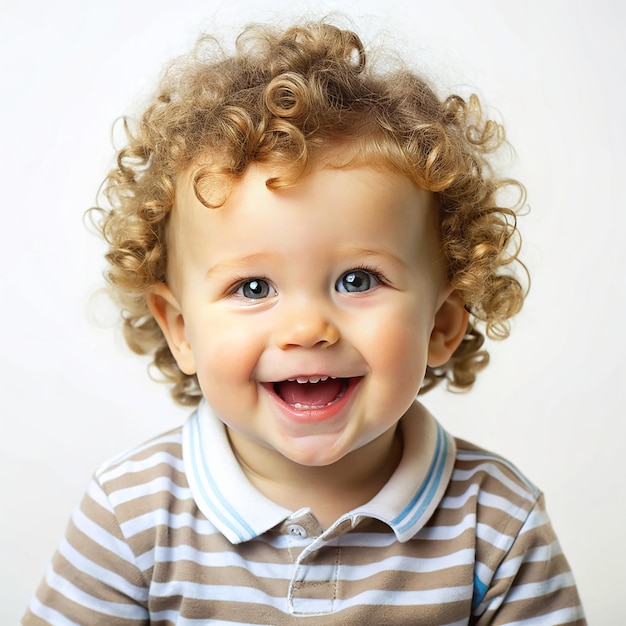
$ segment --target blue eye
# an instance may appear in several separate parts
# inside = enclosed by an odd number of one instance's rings
[[[246,298],[255,300],[267,298],[273,293],[273,289],[265,279],[255,278],[244,281],[240,284],[235,293]]]
[[[367,270],[363,270],[355,269],[356,270],[351,270],[342,275],[336,284],[337,291],[341,293],[363,293],[373,288],[381,283],[377,275]]]

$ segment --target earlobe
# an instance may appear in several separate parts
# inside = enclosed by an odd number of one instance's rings
[[[186,335],[184,319],[181,308],[176,298],[169,288],[165,283],[157,283],[147,296],[147,306],[158,324],[181,371],[189,375],[196,373],[196,367],[191,347]]]
[[[451,292],[443,302],[436,313],[434,325],[429,342],[428,363],[429,367],[440,367],[448,361],[465,336],[467,330],[469,315],[461,299],[456,292]]]

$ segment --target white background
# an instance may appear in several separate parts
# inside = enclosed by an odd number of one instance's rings
[[[591,625],[626,624],[624,522],[624,350],[625,346],[624,209],[618,182],[626,172],[623,80],[626,75],[623,35],[626,11],[619,0],[472,0],[366,0],[311,2],[292,0],[111,0],[94,2],[5,0],[0,5],[1,262],[0,441],[2,488],[0,595],[0,624],[16,624],[92,472],[105,458],[181,422],[188,411],[174,408],[166,390],[148,380],[145,361],[127,352],[117,332],[105,327],[112,316],[102,299],[91,298],[101,283],[103,246],[81,222],[113,157],[109,133],[115,117],[135,110],[167,59],[187,49],[201,30],[217,24],[228,40],[248,19],[274,20],[314,9],[319,14],[340,8],[351,16],[366,37],[384,28],[388,41],[405,50],[444,87],[475,86],[505,123],[517,154],[512,169],[527,185],[531,214],[520,221],[534,286],[510,339],[492,348],[493,362],[470,395],[456,396],[438,391],[424,400],[449,430],[510,458],[545,491],[550,514],[575,573]]]

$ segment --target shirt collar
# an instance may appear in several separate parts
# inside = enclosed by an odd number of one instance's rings
[[[249,482],[232,451],[224,424],[204,400],[183,427],[183,456],[188,482],[194,498],[200,510],[215,527],[233,544],[247,541],[264,533],[289,518],[293,512],[270,501]],[[427,522],[441,500],[451,476],[456,452],[454,440],[417,401],[400,423],[403,437],[403,456],[395,472],[385,486],[371,501],[342,517],[333,527],[350,517],[354,522],[363,517],[376,518],[389,525],[400,541],[407,541]]]
[[[403,438],[403,454],[397,469],[383,488],[372,500],[349,514],[353,517],[358,516],[374,517],[388,524],[401,542],[407,541],[423,527],[435,511],[444,495],[453,472],[456,454],[456,446],[454,438],[447,432],[421,404],[415,402],[408,413],[401,419],[400,426]]]
[[[262,534],[288,517],[292,512],[270,501],[249,482],[232,451],[225,426],[207,403],[203,400],[197,410],[183,426],[182,440],[184,465],[191,491],[200,510],[215,527],[233,544],[247,541]]]

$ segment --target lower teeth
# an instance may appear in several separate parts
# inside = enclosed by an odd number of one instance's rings
[[[314,405],[304,405],[300,403],[294,403],[296,404],[292,405],[293,407],[299,410],[306,409],[314,409],[323,408],[323,406],[329,406],[327,405],[320,406]]]
[[[331,405],[335,403],[343,397],[345,391],[342,391],[338,396],[329,402],[323,405],[304,405],[298,402],[292,405],[295,409],[300,410],[304,410],[319,409],[324,408]]]

